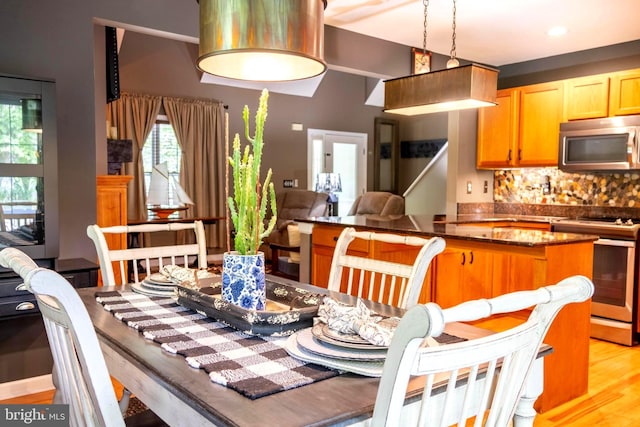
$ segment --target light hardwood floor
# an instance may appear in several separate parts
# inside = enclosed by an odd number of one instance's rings
[[[628,347],[597,340],[591,340],[590,347],[589,390],[587,394],[536,417],[534,426],[539,427],[560,426],[587,427],[630,427],[640,426],[640,346]],[[13,403],[50,403],[52,396],[50,391],[1,401],[0,404]]]

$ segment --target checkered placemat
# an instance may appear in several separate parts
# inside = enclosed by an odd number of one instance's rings
[[[235,390],[251,399],[255,399],[281,391],[294,388],[338,375],[338,371],[310,363],[303,362],[288,355],[285,349],[286,338],[257,337],[245,334],[203,315],[177,304],[174,299],[165,297],[150,297],[137,293],[124,291],[96,292],[97,301],[108,311],[131,327],[143,333],[144,337],[160,344],[165,351],[184,356],[190,366],[202,369],[208,373],[212,381]]]

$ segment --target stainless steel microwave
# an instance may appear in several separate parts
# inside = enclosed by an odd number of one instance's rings
[[[574,121],[560,124],[558,168],[567,171],[629,170],[640,169],[640,155],[639,151],[640,115],[634,115]]]

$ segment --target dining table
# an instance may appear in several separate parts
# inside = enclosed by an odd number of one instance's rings
[[[251,399],[232,389],[216,383],[202,370],[190,366],[182,355],[168,352],[155,342],[144,338],[140,332],[117,318],[97,301],[96,294],[114,291],[130,291],[129,285],[111,287],[98,287],[78,289],[96,331],[110,374],[170,426],[231,426],[236,427],[259,426],[334,426],[365,425],[372,414],[380,379],[347,372],[298,387]],[[543,356],[552,352],[550,346],[542,345],[514,417],[515,424],[532,426],[535,413],[533,403],[542,392]],[[267,281],[280,282],[321,295],[326,295],[343,303],[356,305],[356,297],[267,274]],[[448,324],[445,333],[468,339],[489,335],[491,331],[463,323]],[[396,307],[365,301],[367,308],[380,315],[401,317],[404,311]],[[417,405],[421,394],[420,379],[411,379],[407,393],[406,406]]]

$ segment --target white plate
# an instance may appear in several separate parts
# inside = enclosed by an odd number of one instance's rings
[[[174,292],[175,288],[172,287],[171,290],[160,291],[148,288],[136,283],[132,283],[130,286],[133,291],[147,296],[175,297],[176,293]]]
[[[158,284],[145,279],[140,283],[143,288],[159,291],[169,292],[175,289],[176,284]]]
[[[308,352],[322,356],[331,358],[347,360],[370,361],[380,361],[385,359],[387,354],[386,350],[366,350],[341,347],[322,342],[314,338],[311,328],[303,329],[295,334],[298,345]]]
[[[315,338],[326,343],[341,347],[366,350],[384,350],[389,348],[385,346],[376,346],[358,335],[352,334],[347,334],[336,331],[330,329],[327,324],[319,323],[312,328],[312,333]]]
[[[290,336],[287,340],[285,346],[286,351],[293,357],[303,361],[309,362],[332,368],[355,373],[361,375],[371,377],[381,377],[384,363],[384,360],[370,361],[356,361],[341,359],[330,358],[311,353],[297,343],[297,335],[299,332]]]

